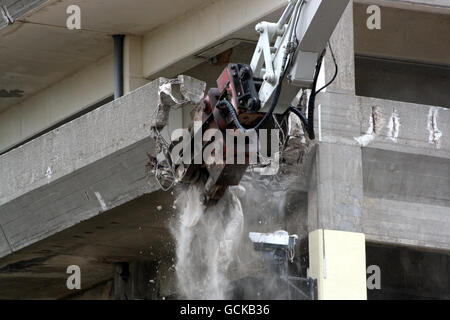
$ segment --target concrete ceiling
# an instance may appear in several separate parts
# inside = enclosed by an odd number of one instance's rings
[[[208,4],[214,0],[127,0],[125,9],[123,0],[49,0],[43,5],[19,18],[15,23],[0,29],[0,112],[62,79],[112,53],[113,49],[111,35],[117,33],[142,35],[181,16]],[[383,10],[383,28],[379,31],[371,31],[364,27],[366,15],[364,11],[366,5],[355,5],[355,49],[358,54],[374,54],[378,56],[403,57],[425,62],[450,64],[445,48],[450,48],[449,38],[447,37],[450,15],[442,15],[393,9]],[[82,30],[73,31],[66,29],[67,7],[73,4],[80,5]],[[429,30],[442,30],[429,37]],[[400,37],[408,40],[400,45],[397,39]],[[8,0],[14,4],[25,0]],[[411,52],[421,55],[408,57]]]
[[[170,193],[160,191],[146,195],[85,221],[41,241],[0,259],[0,299],[55,299],[62,298],[70,294],[65,285],[67,277],[66,270],[69,265],[75,264],[80,266],[83,275],[82,288],[86,289],[98,283],[113,277],[114,263],[140,259],[158,261],[168,260],[172,264],[174,245],[168,229],[169,222],[173,219],[176,210],[172,209],[173,199]],[[157,206],[161,206],[162,210],[157,210]]]
[[[159,0],[127,0],[125,9],[123,0],[51,0],[40,7],[28,13],[0,30],[0,112],[90,64],[95,62],[102,58],[112,54],[113,46],[111,35],[116,33],[141,35],[150,31],[155,28],[168,23],[192,10],[207,4],[210,0],[173,0],[169,1]],[[79,5],[81,10],[81,24],[82,30],[70,30],[66,28],[66,20],[68,16],[66,10],[69,5]]]
[[[36,12],[20,21],[36,23],[42,23],[59,26],[65,28],[67,19],[66,8],[70,5],[78,5],[81,10],[81,20],[83,29],[110,34],[118,33],[135,34],[143,34],[163,24],[169,23],[174,19],[186,13],[212,1],[210,0],[172,0],[168,1],[160,0],[129,0],[125,1],[121,0],[64,0],[56,1],[52,0],[45,6]]]

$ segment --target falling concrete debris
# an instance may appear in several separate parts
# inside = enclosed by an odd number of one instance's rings
[[[394,109],[393,108],[393,112],[389,120],[387,128],[388,128],[387,134],[389,138],[390,139],[394,142],[397,143],[401,125],[399,116],[396,110]]]
[[[243,212],[239,197],[244,192],[238,187],[229,189],[223,199],[206,213],[201,200],[202,190],[197,186],[193,185],[187,191],[180,194],[176,201],[177,207],[181,208],[178,224],[172,227],[172,233],[176,241],[176,248],[177,262],[175,268],[180,292],[186,299],[227,299],[231,284],[227,274],[231,265],[236,259],[239,242],[242,236],[243,226]]]
[[[440,139],[442,135],[442,132],[438,129],[438,125],[437,121],[438,117],[438,108],[434,107],[430,107],[428,115],[427,128],[429,132],[429,143],[431,144],[435,144],[437,148],[440,148]]]
[[[384,118],[382,113],[379,107],[375,106],[373,108],[372,106],[372,111],[369,120],[369,127],[367,131],[363,136],[353,138],[362,146],[366,146],[375,139],[375,138],[381,131],[384,126]]]

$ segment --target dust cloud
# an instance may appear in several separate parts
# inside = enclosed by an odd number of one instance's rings
[[[238,196],[242,193],[242,189],[238,187],[232,188],[225,194],[224,198],[215,206],[206,211],[201,202],[201,189],[197,186],[190,186],[186,191],[180,194],[176,201],[176,207],[181,209],[178,223],[172,227],[172,233],[176,241],[176,250],[177,262],[175,266],[179,291],[186,299],[229,299],[228,293],[231,288],[229,279],[227,275],[231,264],[235,261],[243,230],[243,210]]]
[[[233,299],[237,298],[250,299],[284,299],[286,284],[280,284],[278,275],[267,269],[267,264],[263,261],[260,253],[255,251],[248,237],[248,232],[272,232],[282,229],[292,232],[298,231],[298,223],[287,216],[288,192],[296,181],[265,179],[261,180],[254,177],[244,177],[239,186],[229,188],[222,199],[215,206],[205,209],[201,201],[202,191],[201,187],[192,185],[179,192],[175,204],[179,211],[177,219],[171,226],[171,232],[176,242],[176,261],[175,268],[179,298],[199,300],[210,299]]]

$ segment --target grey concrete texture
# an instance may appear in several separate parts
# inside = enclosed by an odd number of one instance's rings
[[[151,120],[159,103],[159,84],[166,79],[157,80],[60,127],[20,147],[0,156],[0,250],[0,257],[29,245],[76,224],[159,188],[154,180],[149,182],[145,168],[148,153],[153,153],[154,145],[150,137]],[[189,85],[195,90],[204,86],[203,82],[188,78],[190,82],[185,91],[189,94]]]
[[[355,90],[354,73],[354,50],[353,1],[350,1],[333,34],[330,40],[330,44],[336,59],[338,65],[339,71],[335,80],[327,89],[329,91],[337,92],[341,93],[354,94]],[[325,68],[326,79],[331,79],[335,72],[335,67],[329,47],[326,52],[325,61],[322,68]]]
[[[320,143],[316,152],[316,160],[313,166],[313,180],[310,186],[308,201],[308,228],[310,231],[318,229],[331,229],[355,232],[362,232],[362,219],[363,185],[361,152],[361,148],[354,146],[343,145],[327,143]]]
[[[450,159],[450,110],[437,106],[432,106],[373,98],[346,95],[329,92],[320,95],[316,100],[321,112],[316,117],[316,127],[323,142],[337,142],[366,147],[418,154],[422,154]]]
[[[427,99],[427,93],[419,90],[412,95],[406,93],[399,97],[374,94],[375,98],[355,95],[355,73],[354,52],[362,51],[371,43],[388,53],[394,50],[401,55],[411,46],[400,42],[399,37],[385,38],[388,30],[372,31],[370,35],[364,36],[369,32],[365,26],[366,16],[362,11],[367,5],[355,4],[355,10],[351,10],[350,4],[334,33],[331,42],[339,67],[339,74],[335,82],[316,98],[316,110],[315,125],[318,139],[316,148],[312,149],[314,161],[305,171],[310,172],[308,196],[308,231],[322,228],[365,233],[369,241],[416,246],[444,250],[450,249],[450,110],[445,108],[446,104]],[[421,12],[407,12],[397,9],[383,8],[383,27],[387,29],[399,22],[394,13],[399,12],[405,17],[421,15]],[[437,20],[446,22],[448,17],[428,13],[418,24],[431,26]],[[330,79],[335,71],[329,51],[325,60],[326,79]],[[424,52],[419,61],[433,61],[441,52],[433,50],[428,53]],[[409,83],[408,90],[414,90],[414,81],[421,81],[414,77]],[[421,96],[422,100],[392,101]],[[437,46],[446,48],[447,38]],[[374,83],[366,83],[368,87],[374,90]],[[436,92],[442,97],[448,93],[441,91]],[[373,38],[381,41],[366,41]],[[412,51],[422,53],[421,49]]]
[[[445,207],[450,207],[450,168],[448,159],[423,155],[417,155],[408,153],[387,151],[378,149],[364,148],[362,152],[363,166],[364,192],[366,196],[374,198],[383,198],[396,201],[413,202]]]
[[[450,138],[450,110],[445,108],[326,92],[318,98],[319,109],[316,126],[321,141],[315,151],[316,159],[311,170],[308,200],[308,224],[309,230],[324,228],[365,233],[369,241],[416,246],[445,250],[450,249]]]
[[[363,169],[364,189],[363,230],[369,240],[380,242],[388,242],[415,246],[445,249],[450,249],[450,194],[449,190],[450,182],[450,163],[449,159],[366,148],[363,152]]]
[[[449,51],[450,47],[450,40],[447,35],[450,24],[450,2],[446,0],[441,1],[447,3],[447,7],[434,6],[424,7],[416,5],[409,1],[402,4],[409,4],[401,8],[389,7],[395,4],[400,4],[402,1],[385,1],[380,8],[381,18],[381,29],[371,30],[367,28],[367,20],[370,15],[366,11],[369,5],[373,5],[375,1],[371,0],[364,4],[354,3],[354,9],[355,53],[359,55],[385,58],[442,65],[450,65]],[[425,8],[435,9],[427,12]]]
[[[450,67],[443,65],[436,65],[419,63],[415,63],[368,57],[355,56],[356,70],[356,94],[362,96],[373,97],[383,99],[392,100],[445,107],[450,109],[450,92],[449,88],[450,78]],[[450,30],[450,22],[448,27]]]

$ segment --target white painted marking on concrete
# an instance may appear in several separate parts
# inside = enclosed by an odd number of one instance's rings
[[[317,84],[317,88],[321,88],[325,86],[326,84],[326,74],[325,67],[326,69],[325,63],[323,63],[321,69],[320,68]],[[320,92],[326,92],[327,88],[326,87]]]
[[[98,200],[101,206],[103,211],[106,211],[107,209],[106,203],[104,201],[100,193],[98,192],[94,192],[94,193]]]
[[[438,121],[438,108],[432,106],[429,110],[427,125],[427,128],[429,132],[429,143],[431,144],[435,144],[437,148],[440,148],[440,138],[442,137],[442,133],[438,128],[437,119]]]
[[[323,141],[322,140],[322,134],[321,130],[322,126],[321,125],[321,106],[319,103],[318,108],[318,128],[319,142]]]
[[[375,136],[374,135],[374,126],[372,114],[369,118],[369,127],[367,131],[363,136],[353,138],[362,146],[367,146],[370,142],[374,140]]]
[[[371,112],[369,119],[369,127],[365,134],[362,136],[353,138],[362,146],[366,146],[375,139],[375,138],[379,133],[380,135],[381,130],[384,126],[385,122],[383,115],[379,107],[373,106]]]
[[[400,123],[400,119],[396,110],[394,109],[393,108],[393,112],[389,120],[388,125],[388,130],[387,134],[390,139],[394,142],[397,143],[400,129],[401,124]]]
[[[52,172],[51,167],[48,167],[46,171],[45,175],[49,181],[50,179],[51,181],[52,176]]]

